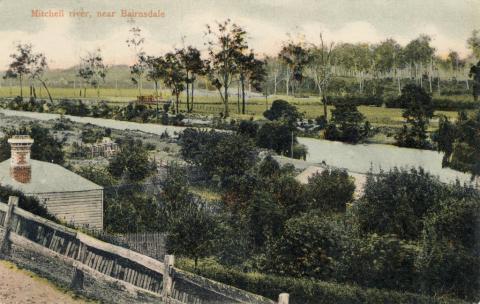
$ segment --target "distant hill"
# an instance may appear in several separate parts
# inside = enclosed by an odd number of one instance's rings
[[[50,86],[55,87],[72,87],[82,87],[82,80],[77,76],[78,66],[74,66],[66,69],[52,69],[46,72],[45,77],[50,85]],[[132,83],[129,66],[125,65],[114,65],[109,67],[106,79],[105,80],[105,84],[102,84],[103,87],[111,87],[113,88],[117,86],[121,88],[133,88],[137,87]],[[5,71],[0,71],[2,77],[5,73]],[[1,79],[3,84],[5,80]],[[146,86],[150,86],[150,84],[146,84]]]

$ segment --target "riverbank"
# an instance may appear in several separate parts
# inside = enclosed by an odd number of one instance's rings
[[[394,167],[411,168],[423,167],[428,172],[439,177],[441,181],[449,183],[458,180],[463,183],[471,183],[471,175],[447,168],[442,168],[442,160],[443,154],[435,151],[404,148],[382,144],[360,144],[354,145],[318,139],[299,137],[299,143],[304,144],[308,149],[307,162],[312,163],[320,163],[324,162],[328,165],[346,169],[351,172],[366,173],[372,169],[375,173],[381,170],[389,170]],[[64,117],[78,123],[97,125],[101,127],[122,130],[132,130],[159,135],[167,133],[171,136],[176,136],[187,127],[123,121],[110,119],[65,115]],[[0,113],[9,116],[26,117],[39,120],[47,120],[60,118],[59,114],[42,113],[18,111],[1,109]]]

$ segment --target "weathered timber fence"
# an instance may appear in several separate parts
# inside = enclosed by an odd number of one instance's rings
[[[8,205],[0,203],[0,253],[2,257],[10,259],[29,269],[39,272],[90,297],[99,298],[105,302],[120,303],[190,303],[194,304],[209,303],[241,303],[276,304],[272,300],[178,269],[174,268],[174,257],[166,254],[163,262],[128,249],[108,243],[99,240],[75,230],[50,221],[25,211],[17,206],[18,198],[10,197]],[[280,294],[279,303],[288,304],[288,295]]]
[[[131,233],[113,234],[103,231],[91,229],[93,230],[82,228],[86,233],[106,242],[114,244],[118,246],[133,250],[144,255],[151,257],[160,261],[163,261],[166,251],[166,237],[165,233],[159,232],[147,232]]]

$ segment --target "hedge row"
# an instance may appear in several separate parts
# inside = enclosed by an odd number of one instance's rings
[[[381,97],[377,96],[349,96],[343,97],[338,96],[334,97],[330,97],[328,100],[328,104],[332,105],[339,104],[343,104],[345,103],[350,104],[354,104],[358,106],[361,105],[375,106],[379,107],[383,105],[384,101],[385,100]]]
[[[396,98],[388,98],[376,96],[350,96],[346,97],[330,97],[328,100],[328,104],[332,105],[346,103],[350,104],[361,105],[374,106],[379,107],[385,104],[386,107],[391,108],[402,108],[402,106]],[[480,104],[467,99],[463,100],[458,100],[447,98],[433,98],[433,102],[435,110],[454,111],[474,109],[479,108]]]
[[[380,304],[414,303],[419,304],[467,304],[463,300],[441,297],[433,297],[412,293],[382,290],[371,288],[363,288],[353,285],[333,283],[315,280],[294,278],[290,277],[283,277],[258,273],[246,273],[226,268],[214,262],[210,262],[200,261],[196,269],[191,260],[183,259],[179,259],[176,265],[180,268],[217,281],[257,294],[276,300],[279,294],[285,292],[290,293],[290,303],[293,304],[359,304],[363,303]]]
[[[453,111],[464,110],[475,109],[480,108],[480,104],[472,101],[466,100],[456,100],[445,98],[434,98],[432,99],[434,106],[434,110]],[[397,99],[390,99],[385,102],[386,107],[391,108],[402,108],[402,106]]]

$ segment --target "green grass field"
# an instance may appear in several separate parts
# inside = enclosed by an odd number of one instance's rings
[[[304,113],[306,118],[313,119],[319,116],[323,115],[323,107],[318,97],[301,98],[282,95],[275,96],[250,98],[247,102],[247,114],[243,115],[239,114],[237,103],[237,96],[230,96],[230,110],[231,116],[236,119],[242,118],[247,119],[251,117],[255,119],[263,119],[263,113],[271,104],[275,99],[284,99],[297,106],[300,112]],[[138,90],[134,88],[127,89],[103,88],[100,91],[100,97],[97,97],[97,92],[93,89],[87,89],[86,93],[87,97],[80,97],[80,88],[75,89],[71,88],[50,88],[53,99],[70,98],[81,99],[94,101],[101,100],[105,100],[113,104],[125,104],[135,99],[138,94]],[[403,124],[402,109],[367,106],[359,106],[358,108],[361,113],[365,115],[366,119],[376,126],[385,126],[398,127]],[[223,109],[220,98],[215,92],[210,96],[195,96],[195,100],[194,113],[218,115]],[[13,97],[20,94],[20,87],[0,87],[0,97]],[[435,111],[436,115],[442,114],[454,119],[458,114],[454,111]],[[44,89],[37,88],[37,97],[47,99],[48,95]],[[147,89],[142,89],[142,95],[153,95],[155,90]],[[165,99],[170,99],[171,95],[167,90],[163,90],[161,96]],[[436,129],[437,120],[433,119],[430,128]],[[29,95],[28,87],[24,87],[23,91],[24,97]],[[465,99],[470,98],[467,96],[452,96],[456,99]],[[185,110],[186,106],[183,101],[180,105],[180,110]],[[183,93],[180,100],[185,101],[186,97]],[[329,115],[333,107],[329,105],[328,110]]]

